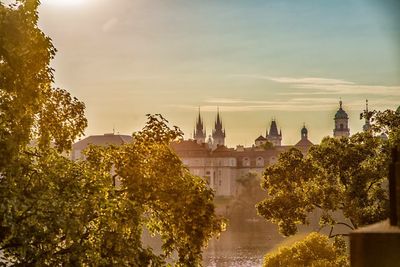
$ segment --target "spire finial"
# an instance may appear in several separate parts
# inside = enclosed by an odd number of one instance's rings
[[[368,99],[366,99],[366,110],[368,113]]]
[[[340,96],[340,102],[339,100],[340,108],[341,110],[342,108],[342,100]]]

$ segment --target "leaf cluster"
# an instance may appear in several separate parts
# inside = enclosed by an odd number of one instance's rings
[[[267,254],[264,259],[263,267],[278,267],[283,266],[287,267],[296,266],[311,266],[338,267],[349,266],[348,258],[346,252],[346,246],[343,239],[338,238],[332,243],[327,236],[314,232],[313,232],[300,241],[296,242],[290,246],[281,246],[276,252]]]
[[[113,170],[120,184],[119,190],[131,203],[135,203],[139,208],[142,223],[152,234],[161,236],[162,241],[163,257],[172,259],[177,265],[196,265],[201,264],[201,253],[210,238],[223,230],[224,222],[214,214],[213,194],[212,190],[208,188],[204,180],[199,177],[191,175],[168,144],[175,139],[181,137],[180,129],[169,129],[164,118],[159,115],[149,116],[147,125],[142,131],[135,133],[133,142],[122,146],[102,151],[100,161],[108,166],[113,166]],[[93,150],[88,152],[87,160],[97,165],[100,160],[93,158]],[[174,260],[174,253],[178,255]]]
[[[280,231],[285,235],[291,235],[297,232],[297,225],[309,223],[307,219],[310,213],[317,209],[322,211],[320,222],[322,226],[328,225],[343,224],[354,230],[360,226],[370,224],[386,218],[387,214],[387,193],[382,184],[387,178],[387,168],[390,157],[385,149],[385,141],[375,136],[370,132],[356,134],[348,138],[324,138],[320,145],[311,148],[306,156],[294,148],[281,154],[277,163],[266,168],[264,175],[263,188],[267,191],[268,195],[257,207],[259,214],[268,220],[278,224]],[[339,222],[335,220],[333,215],[340,211],[350,222]]]

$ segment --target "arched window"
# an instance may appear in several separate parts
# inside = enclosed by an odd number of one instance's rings
[[[265,161],[264,163],[264,158],[260,157],[259,156],[256,160],[256,166],[259,167],[264,167]]]
[[[242,163],[243,166],[250,166],[250,159],[248,157],[244,157],[246,158],[243,158]]]
[[[344,127],[344,125],[342,124],[340,124],[340,129],[343,129]]]

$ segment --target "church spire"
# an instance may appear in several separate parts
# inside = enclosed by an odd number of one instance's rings
[[[266,136],[267,140],[273,144],[275,146],[281,146],[282,134],[281,129],[278,133],[278,129],[277,124],[275,118],[273,118],[271,122],[270,128],[268,134],[268,129],[266,132]]]
[[[371,128],[370,121],[371,118],[373,113],[368,110],[368,99],[366,99],[366,107],[364,111],[360,114],[360,118],[361,120],[364,116],[365,122],[365,124],[363,126],[363,131],[367,131]]]
[[[206,133],[205,128],[203,124],[203,120],[201,116],[200,107],[198,109],[198,116],[196,120],[196,125],[194,131],[194,138],[196,141],[196,142],[200,144],[205,143],[206,135]]]
[[[216,120],[214,125],[214,129],[212,133],[213,141],[213,145],[215,149],[218,145],[225,145],[225,130],[223,127],[222,119],[221,119],[219,111],[219,107],[217,107],[217,113]]]

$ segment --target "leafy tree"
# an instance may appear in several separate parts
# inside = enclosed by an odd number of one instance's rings
[[[223,222],[215,216],[211,191],[199,177],[192,177],[169,147],[169,142],[181,136],[179,129],[170,130],[161,116],[149,116],[149,121],[143,131],[136,133],[132,144],[121,147],[97,148],[92,146],[86,153],[86,160],[73,162],[60,154],[69,150],[74,139],[82,134],[87,122],[84,116],[84,104],[72,96],[65,90],[52,88],[53,70],[48,66],[56,51],[50,40],[37,26],[37,9],[39,0],[21,0],[9,6],[0,3],[0,256],[2,261],[21,266],[55,266],[59,265],[76,266],[86,265],[107,266],[156,266],[165,265],[168,258],[177,265],[200,265],[201,251],[210,237],[223,229]],[[156,255],[151,249],[144,246],[141,239],[144,226],[153,233],[162,235],[164,254]],[[116,177],[122,181],[118,189],[112,183]],[[178,258],[173,257],[176,251]]]
[[[84,104],[71,96],[68,92],[62,89],[55,89],[51,87],[53,80],[53,71],[49,65],[50,60],[54,57],[56,50],[51,43],[50,39],[37,27],[38,16],[37,11],[39,1],[31,0],[21,0],[12,5],[6,6],[0,1],[0,143],[0,172],[6,164],[11,162],[18,154],[32,139],[36,139],[41,147],[49,147],[50,141],[54,141],[59,151],[69,148],[75,138],[82,134],[87,122],[84,116]]]
[[[235,222],[239,227],[243,227],[243,219],[256,218],[258,214],[254,208],[256,204],[264,198],[265,192],[261,189],[260,184],[260,180],[259,176],[255,173],[248,173],[241,176],[236,179],[236,182],[240,185],[239,190],[239,194],[233,198],[230,204],[230,214],[229,212],[230,225]]]
[[[182,136],[182,132],[177,128],[172,129],[168,128],[166,120],[160,115],[148,116],[148,122],[143,130],[134,134],[132,143],[117,147],[105,148],[95,159],[91,156],[86,159],[96,165],[105,164],[109,169],[114,168],[115,176],[121,183],[118,191],[128,200],[136,205],[139,211],[140,221],[152,234],[160,236],[163,242],[162,246],[163,252],[162,258],[168,257],[179,266],[201,265],[201,254],[202,250],[210,238],[223,230],[224,222],[214,214],[213,191],[207,187],[206,183],[202,178],[191,175],[169,145],[174,140]],[[174,251],[178,257],[174,259]]]
[[[322,266],[339,267],[350,266],[347,258],[345,242],[341,239],[336,239],[332,243],[327,236],[314,232],[302,240],[297,242],[290,246],[281,246],[277,252],[268,254],[265,256],[263,266],[266,267],[273,267],[310,266]]]
[[[294,148],[280,155],[278,162],[274,165],[267,167],[264,174],[263,188],[267,190],[268,197],[257,205],[258,213],[268,220],[278,224],[280,231],[285,235],[291,235],[297,232],[297,225],[309,223],[307,217],[314,210],[321,210],[320,222],[322,226],[328,225],[332,227],[338,224],[345,225],[352,229],[379,221],[387,217],[387,194],[381,184],[387,179],[387,166],[390,154],[383,151],[385,141],[378,137],[373,136],[371,132],[356,134],[348,138],[324,138],[320,145],[311,148],[306,156]],[[337,221],[333,215],[339,211],[350,221]]]
[[[387,136],[389,142],[388,143],[389,149],[400,145],[400,115],[399,111],[386,110],[384,111],[373,111],[371,115],[372,128],[372,132],[377,133],[377,134],[381,133]]]

